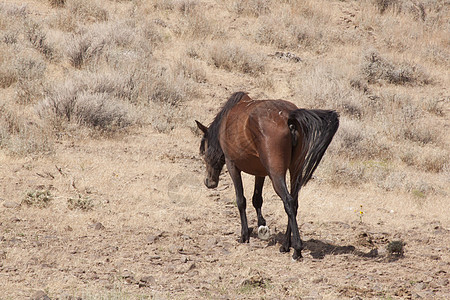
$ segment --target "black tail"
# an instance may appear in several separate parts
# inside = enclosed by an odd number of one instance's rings
[[[301,160],[304,156],[304,162],[297,167],[301,169],[299,173],[298,183],[302,186],[306,185],[311,178],[314,172],[321,160],[339,126],[339,115],[334,110],[313,110],[299,109],[291,112],[289,116],[288,123],[289,126],[294,133],[293,146],[297,146],[302,147],[302,154],[300,158]],[[296,130],[298,131],[300,140],[297,140],[297,135]],[[301,164],[300,160],[297,164]]]

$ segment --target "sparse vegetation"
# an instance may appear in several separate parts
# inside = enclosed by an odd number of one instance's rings
[[[44,208],[48,207],[53,199],[53,196],[50,191],[45,189],[46,190],[41,190],[31,191],[27,193],[25,197],[22,201],[23,204],[40,208]]]
[[[62,132],[75,125],[91,129],[95,132],[114,132],[138,124],[150,123],[159,132],[169,132],[191,117],[182,104],[187,100],[202,98],[206,90],[215,89],[215,73],[225,71],[247,79],[246,89],[261,90],[276,97],[283,90],[281,97],[307,107],[330,107],[341,113],[341,127],[329,152],[335,162],[326,173],[329,183],[347,182],[355,184],[373,181],[378,186],[406,190],[405,186],[388,184],[364,166],[364,161],[376,158],[404,164],[408,168],[427,173],[440,174],[449,165],[448,150],[438,123],[444,120],[448,103],[437,91],[446,81],[435,69],[440,64],[448,65],[450,55],[444,46],[446,38],[440,33],[445,26],[441,4],[423,3],[413,6],[407,1],[363,1],[357,5],[369,17],[364,19],[359,15],[344,17],[345,22],[342,28],[334,24],[335,12],[314,1],[283,1],[277,5],[272,0],[226,1],[220,4],[222,13],[237,19],[236,24],[226,30],[221,24],[222,20],[213,13],[204,13],[216,9],[198,1],[152,1],[148,3],[120,1],[114,5],[125,8],[120,13],[101,1],[47,1],[49,9],[54,15],[44,20],[32,17],[29,6],[4,3],[0,5],[0,89],[13,92],[7,93],[0,121],[6,126],[2,129],[0,145],[16,153],[30,153],[25,139],[39,136],[47,142],[61,137]],[[273,64],[278,60],[267,55],[276,51],[267,49],[291,49],[300,60],[283,62],[285,66],[280,69]],[[381,42],[375,45],[355,36],[359,28],[364,28],[368,39],[375,33]],[[386,25],[396,23],[408,34],[400,36],[395,32],[385,35]],[[432,46],[433,60],[429,51],[416,51],[417,39]],[[27,106],[27,114],[13,114],[15,104]],[[286,92],[279,87],[279,75],[272,74],[279,71],[288,88]],[[160,14],[173,15],[177,22],[162,18]],[[44,147],[33,147],[47,152],[52,143],[46,142]],[[321,54],[325,56],[319,60],[303,59]],[[254,25],[248,26],[239,23],[247,18]],[[349,54],[341,53],[340,46],[350,50]],[[288,75],[282,68],[292,68]],[[407,147],[407,152],[395,150]],[[19,140],[22,146],[13,147]],[[171,47],[181,50],[170,52]]]
[[[88,211],[93,209],[94,205],[93,200],[86,196],[83,196],[79,194],[78,197],[72,198],[72,197],[67,200],[68,208],[71,210],[78,209],[84,211]]]

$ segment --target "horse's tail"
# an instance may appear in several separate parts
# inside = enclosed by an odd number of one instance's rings
[[[293,148],[302,147],[300,154],[295,163],[298,172],[298,176],[297,183],[303,186],[307,184],[321,160],[339,126],[339,116],[337,112],[332,110],[316,110],[298,109],[291,112],[288,120],[288,124],[293,134]]]

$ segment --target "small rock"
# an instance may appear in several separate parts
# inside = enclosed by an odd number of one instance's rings
[[[50,300],[50,297],[48,296],[47,295],[44,291],[38,291],[32,296],[32,300]]]
[[[11,209],[15,208],[20,207],[20,204],[16,202],[12,201],[7,201],[3,203],[3,205],[5,208],[9,208]]]
[[[181,274],[187,273],[188,272],[194,269],[196,266],[195,262],[191,262],[189,263],[188,263],[182,267],[177,270],[176,273]]]
[[[155,284],[156,282],[155,278],[152,276],[143,276],[139,281],[139,287],[147,287]]]
[[[441,278],[443,279],[439,279],[437,282],[437,284],[441,286],[445,286],[449,285],[449,279],[445,278]]]
[[[154,235],[150,235],[148,236],[147,237],[147,243],[149,244],[153,244],[159,237]]]
[[[88,227],[95,229],[96,230],[101,230],[105,229],[104,225],[102,223],[98,222],[96,223],[92,224]]]
[[[207,244],[210,247],[214,247],[218,242],[217,238],[213,237],[212,237],[208,239]]]
[[[317,277],[312,280],[312,282],[316,284],[323,282],[324,278],[322,277]]]

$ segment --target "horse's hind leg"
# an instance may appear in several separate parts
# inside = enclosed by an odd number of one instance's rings
[[[271,177],[275,191],[279,195],[283,202],[285,210],[288,216],[288,227],[286,233],[285,240],[284,244],[280,250],[286,250],[282,248],[286,246],[288,251],[289,245],[290,243],[294,249],[293,259],[297,259],[302,257],[301,252],[303,246],[301,241],[296,218],[297,210],[296,200],[289,193],[287,189],[285,179],[280,176],[275,177]],[[291,232],[292,234],[292,241],[291,238]]]
[[[241,175],[241,171],[230,161],[226,158],[226,164],[234,185],[236,196],[236,200],[240,216],[241,222],[241,237],[239,241],[241,243],[249,242],[250,235],[247,221],[246,212],[246,200],[243,193],[243,187]]]
[[[263,201],[262,195],[262,191],[265,179],[265,177],[260,177],[256,176],[255,179],[255,186],[254,193],[252,198],[252,202],[254,207],[256,210],[258,222],[258,227],[261,226],[266,226],[266,222],[262,215],[261,209]]]

